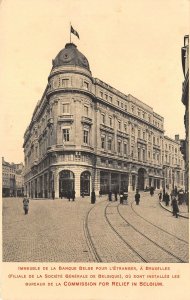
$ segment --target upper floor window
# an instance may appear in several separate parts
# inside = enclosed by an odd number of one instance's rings
[[[127,155],[127,145],[128,144],[124,143],[124,155]]]
[[[127,111],[127,105],[125,105],[125,111]]]
[[[121,130],[121,122],[122,121],[118,120],[118,129]]]
[[[112,128],[112,117],[109,117],[109,124]]]
[[[110,137],[108,140],[108,150],[111,151],[112,149],[112,139]]]
[[[103,98],[103,93],[104,92],[100,91],[100,97]]]
[[[69,129],[63,129],[63,139],[65,142],[69,141]]]
[[[84,85],[83,83],[84,89],[88,90],[89,88],[89,83],[85,81],[84,80]]]
[[[139,128],[138,133],[138,138],[141,138],[141,130]]]
[[[88,116],[89,114],[89,107],[88,106],[84,106],[84,110],[85,116]]]
[[[147,139],[146,138],[146,135],[144,131],[143,132],[143,140]]]
[[[67,114],[70,113],[70,104],[68,103],[64,103],[62,106],[62,112],[63,114]]]
[[[101,148],[104,149],[105,149],[105,137],[103,135],[101,138]]]
[[[134,106],[131,106],[131,110],[133,114],[134,112]]]
[[[124,131],[127,132],[127,125],[128,124],[124,123]]]
[[[108,96],[109,95],[105,94],[105,99],[108,100]]]
[[[89,142],[89,132],[86,130],[84,130],[83,135],[83,140],[84,144],[88,144]]]
[[[117,104],[119,107],[120,103],[119,100],[117,100]]]
[[[109,99],[112,104],[112,96],[109,96]]]
[[[64,79],[66,78],[62,79],[62,86],[64,87],[68,87],[69,81],[69,79]]]
[[[123,103],[121,101],[121,108],[123,108]]]
[[[101,120],[104,125],[105,123],[105,115],[103,114],[101,114]]]
[[[121,153],[121,141],[118,141],[118,142],[117,146],[119,147],[117,147],[118,153]]]

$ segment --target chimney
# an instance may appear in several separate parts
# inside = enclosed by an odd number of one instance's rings
[[[178,134],[176,135],[175,136],[175,141],[177,141],[178,143],[179,139],[179,134]]]

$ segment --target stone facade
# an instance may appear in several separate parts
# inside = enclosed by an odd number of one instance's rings
[[[16,164],[7,162],[2,157],[2,193],[3,197],[16,196],[22,196],[24,191],[24,182],[23,171],[24,167],[23,163]]]
[[[96,193],[106,193],[110,191],[133,190],[137,188],[143,190],[147,187],[153,186],[157,189],[162,188],[166,183],[164,179],[165,140],[164,133],[164,121],[163,117],[154,112],[152,108],[131,95],[125,95],[102,81],[92,77],[87,59],[79,52],[74,44],[67,44],[53,62],[53,67],[48,78],[48,84],[42,97],[35,109],[31,122],[24,135],[25,171],[25,189],[27,194],[32,197],[51,197],[55,192],[55,197],[66,196],[69,191],[75,190],[76,196],[83,195],[89,195],[93,188]],[[181,155],[178,150],[178,154],[181,160]]]

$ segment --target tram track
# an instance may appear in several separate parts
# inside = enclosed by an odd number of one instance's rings
[[[145,218],[135,211],[134,206],[133,208],[133,204],[136,202],[134,201],[131,202],[131,207],[133,211],[135,214],[146,222],[152,225],[157,228],[163,232],[164,232],[171,236],[176,238],[176,239],[185,243],[186,244],[190,244],[185,240],[180,238],[164,229],[157,225],[151,222]]]
[[[127,224],[142,236],[153,244],[157,246],[157,247],[173,257],[178,260],[179,263],[186,263],[186,261],[182,259],[173,253],[162,246],[160,245],[156,242],[147,236],[146,234],[142,233],[142,231],[138,230],[133,224],[123,217],[119,210],[119,205],[118,203],[117,208],[118,213],[120,216],[124,221]],[[165,231],[168,235],[169,234],[173,237],[177,238],[177,239],[182,241],[187,244],[188,244],[187,242],[181,239],[180,239],[174,235],[167,232],[168,231],[163,230],[161,231]],[[148,221],[144,218],[142,216],[142,219],[143,219],[156,228],[162,230],[158,226]],[[131,206],[132,210],[136,213],[133,209],[132,205],[133,201],[131,204]],[[139,217],[141,217],[139,214],[135,214]],[[149,262],[148,260],[147,262]]]
[[[94,206],[88,211],[84,220],[83,227],[84,233],[88,248],[93,258],[96,262],[102,262],[102,260],[99,254],[93,241],[92,237],[90,233],[89,226],[89,216],[91,212],[94,208],[102,202],[101,202],[98,204],[96,204],[96,206]]]

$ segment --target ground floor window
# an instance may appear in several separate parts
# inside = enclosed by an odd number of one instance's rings
[[[90,195],[90,173],[87,171],[85,171],[81,174],[80,179],[80,191],[81,195]]]
[[[67,197],[68,193],[72,193],[73,190],[74,192],[75,186],[75,180],[74,173],[68,170],[64,170],[59,173],[59,196],[66,197]]]

